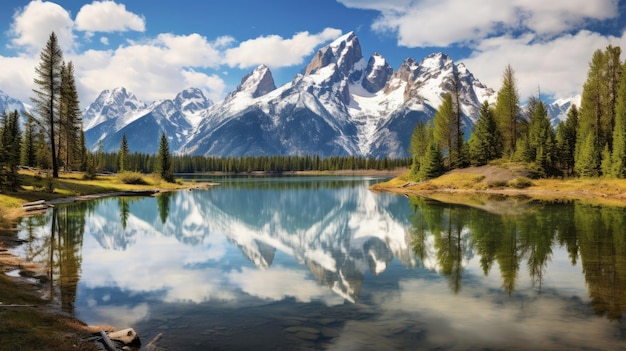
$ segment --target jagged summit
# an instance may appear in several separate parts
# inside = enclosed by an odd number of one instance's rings
[[[330,44],[324,47],[317,52],[305,70],[305,75],[315,74],[320,69],[326,67],[331,64],[335,64],[342,73],[348,76],[356,63],[363,59],[361,48],[358,38],[354,32],[349,32],[334,41]]]
[[[232,100],[236,95],[245,94],[251,98],[257,98],[266,94],[276,89],[276,88],[272,74],[269,68],[265,65],[260,65],[250,73],[243,77],[239,86],[224,99],[227,100]]]
[[[114,119],[126,119],[128,115],[133,113],[146,107],[146,104],[138,99],[133,93],[129,92],[123,87],[118,87],[111,90],[108,89],[101,92],[94,102],[90,104],[83,114],[83,126],[86,131],[106,121]]]
[[[391,67],[383,56],[375,52],[370,58],[365,69],[362,85],[369,93],[374,93],[382,89],[393,75],[393,68]]]
[[[85,113],[84,118],[89,147],[93,148],[99,139],[104,141],[106,151],[117,150],[121,133],[137,133],[138,128],[156,133],[165,132],[171,140],[170,147],[173,152],[217,156],[304,155],[335,156],[351,155],[373,157],[406,157],[412,130],[419,121],[425,122],[432,119],[445,94],[458,88],[465,133],[469,135],[483,101],[495,101],[495,91],[481,83],[463,63],[456,63],[445,53],[432,53],[419,61],[411,57],[405,59],[395,71],[382,53],[374,52],[365,60],[357,34],[348,32],[317,51],[303,71],[287,83],[277,88],[268,66],[260,65],[242,78],[241,83],[222,100],[214,104],[205,97],[201,90],[193,88],[185,89],[171,101],[163,101],[147,105],[122,88],[104,91]],[[151,146],[138,152],[153,152]]]
[[[191,87],[184,90],[177,94],[174,100],[176,107],[182,111],[189,113],[195,113],[204,110],[213,105],[212,101],[206,97],[201,89]]]

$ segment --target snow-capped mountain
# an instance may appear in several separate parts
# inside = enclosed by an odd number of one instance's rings
[[[303,71],[286,84],[277,88],[268,66],[261,65],[243,78],[240,85],[215,105],[205,97],[199,89],[190,88],[178,94],[175,99],[146,104],[140,101],[131,93],[122,88],[104,91],[84,113],[84,124],[88,146],[95,149],[100,142],[105,151],[117,151],[122,134],[126,134],[131,151],[150,153],[156,152],[160,132],[165,132],[170,141],[170,149],[176,153],[218,156],[298,155],[315,154],[321,156],[349,155],[380,157],[403,157],[407,155],[411,134],[418,122],[432,119],[445,94],[458,90],[465,134],[469,135],[483,101],[495,102],[496,92],[483,84],[461,63],[456,63],[448,56],[442,53],[431,54],[420,62],[408,57],[396,72],[380,53],[374,53],[367,60],[363,57],[359,40],[352,31],[340,37],[317,52]],[[560,100],[550,106],[550,114],[556,122],[563,119],[571,101]]]
[[[18,100],[9,96],[0,89],[0,113],[8,113],[16,110],[23,115],[23,112],[27,110],[25,104]]]
[[[380,53],[375,53],[366,61],[362,55],[359,41],[355,33],[348,33],[317,52],[302,74],[295,77],[291,82],[272,90],[257,87],[269,85],[271,74],[266,66],[261,66],[243,80],[240,86],[223,101],[210,108],[190,139],[179,151],[183,153],[230,156],[270,154],[316,154],[324,156],[339,155],[382,156],[399,157],[406,156],[411,133],[418,121],[432,118],[445,93],[450,91],[458,84],[462,109],[468,129],[477,117],[478,108],[484,99],[492,100],[495,94],[481,83],[462,65],[457,65],[445,54],[436,54],[426,57],[419,65],[414,59],[407,59],[396,73]],[[262,91],[266,93],[254,95],[251,91]]]
[[[565,122],[567,118],[567,114],[571,106],[576,105],[579,109],[580,107],[582,96],[578,95],[573,97],[559,99],[548,105],[547,106],[548,117],[550,115],[551,123],[554,127],[560,122]]]
[[[167,136],[171,149],[175,150],[179,148],[195,125],[199,123],[202,112],[213,104],[199,89],[191,88],[182,91],[172,100],[156,101],[149,105],[141,101],[132,93],[123,88],[117,88],[112,90],[105,90],[100,95],[86,110],[83,115],[86,143],[91,148],[102,147],[104,151],[115,151],[119,149],[122,137],[125,133],[130,151],[135,151],[147,153],[156,153],[158,149],[159,137],[163,131]]]

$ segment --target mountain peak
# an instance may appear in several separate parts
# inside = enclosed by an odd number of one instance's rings
[[[247,95],[251,98],[258,98],[276,89],[272,74],[268,66],[261,64],[248,74],[242,78],[240,85],[225,98],[225,102],[231,100],[237,95],[243,93]]]
[[[210,99],[206,98],[206,97],[201,89],[190,87],[178,93],[175,98],[174,101],[175,106],[185,113],[194,113],[199,111],[204,110],[211,106],[213,103]]]
[[[362,85],[368,92],[373,93],[378,91],[384,87],[393,74],[393,68],[389,65],[384,57],[376,52],[370,57],[365,70],[365,75],[362,82]]]
[[[354,67],[356,63],[363,59],[361,48],[358,38],[354,32],[350,32],[344,35],[343,35],[328,45],[320,49],[313,58],[305,70],[305,75],[313,74],[322,68],[334,63],[336,64],[339,70],[347,76]]]
[[[129,112],[133,112],[146,107],[146,104],[138,99],[134,94],[130,92],[124,87],[118,87],[111,90],[107,89],[101,92],[95,101],[88,106],[83,115],[83,122],[85,130],[89,129],[107,120],[115,119],[124,116]]]

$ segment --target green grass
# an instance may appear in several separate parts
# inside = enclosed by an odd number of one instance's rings
[[[120,191],[160,189],[169,190],[179,189],[184,186],[184,182],[170,183],[166,182],[155,175],[132,174],[132,177],[121,179],[114,175],[98,176],[94,179],[90,180],[83,179],[83,173],[63,173],[56,179],[51,179],[29,171],[20,171],[21,188],[17,191],[0,193],[0,226],[2,221],[14,218],[22,213],[18,211],[23,203],[41,200],[49,200],[66,197],[97,194]],[[49,181],[52,181],[53,192],[47,191]],[[129,183],[124,182],[131,178],[135,180]]]

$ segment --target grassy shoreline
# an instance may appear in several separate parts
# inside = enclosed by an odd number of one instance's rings
[[[588,178],[550,179],[528,179],[524,171],[497,166],[483,166],[451,171],[437,178],[422,182],[412,182],[406,173],[386,182],[378,183],[369,188],[373,191],[428,197],[444,202],[461,203],[464,196],[471,202],[472,198],[494,196],[520,197],[521,196],[544,201],[571,201],[575,200],[596,205],[626,207],[626,179]]]

